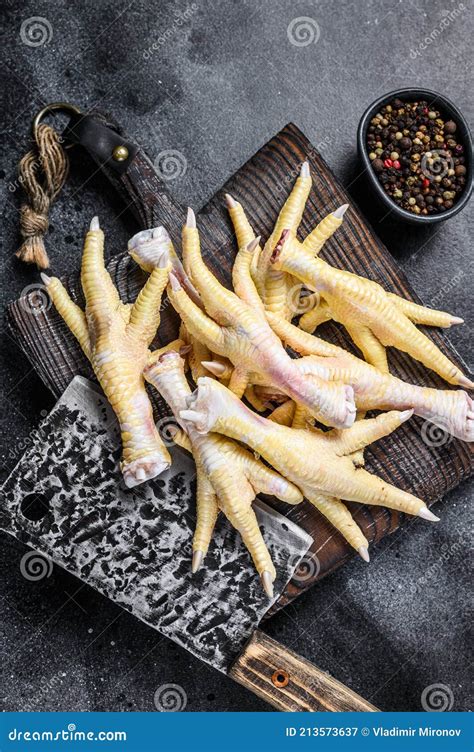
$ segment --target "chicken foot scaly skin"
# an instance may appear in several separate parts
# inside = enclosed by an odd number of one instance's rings
[[[291,298],[289,291],[296,281],[282,271],[278,270],[269,263],[276,242],[285,228],[293,228],[295,233],[301,221],[305,205],[311,189],[312,182],[308,163],[305,162],[302,166],[300,173],[290,194],[277,219],[274,229],[257,258],[256,267],[254,277],[258,291],[263,289],[263,300],[265,307],[276,313],[281,312],[286,318],[291,318],[293,314],[291,308]],[[239,236],[239,231],[234,222],[239,247],[243,244]]]
[[[185,376],[183,359],[175,352],[165,353],[156,363],[145,368],[144,376],[165,399],[177,420],[185,429],[189,442],[189,448],[196,462],[197,474],[197,521],[193,544],[193,571],[197,571],[208,549],[218,512],[222,511],[233,526],[238,529],[251,555],[267,595],[273,597],[273,583],[276,573],[252,508],[252,503],[257,493],[271,494],[288,503],[297,504],[302,500],[302,495],[298,488],[259,461],[248,451],[236,443],[217,434],[200,435],[192,423],[184,423],[180,417],[180,411],[186,409],[186,400],[192,393]]]
[[[420,499],[391,485],[362,468],[355,468],[352,456],[374,441],[390,433],[411,416],[412,411],[383,413],[374,419],[358,421],[348,430],[325,432],[289,428],[255,414],[224,386],[209,378],[200,378],[196,390],[187,401],[188,407],[180,412],[181,419],[193,423],[197,431],[204,433],[214,431],[245,443],[267,460],[278,472],[296,485],[307,499],[322,512],[360,554],[367,560],[367,541],[340,499],[388,507],[432,521],[438,520]]]
[[[416,414],[428,420],[462,440],[474,441],[474,403],[467,393],[460,391],[439,390],[410,384],[380,370],[340,348],[303,331],[285,320],[283,313],[276,314],[267,309],[265,313],[268,321],[280,340],[302,354],[317,356],[310,359],[305,358],[293,361],[302,374],[317,376],[323,380],[349,383],[354,389],[357,410],[364,411],[372,409],[414,409]],[[238,263],[233,267],[234,286],[244,300],[255,309],[262,305],[251,276],[252,252],[258,244],[259,238],[255,238],[241,205],[228,197],[229,212],[233,222],[239,244]],[[254,372],[249,375],[249,381],[254,387],[251,404],[260,412],[272,398],[271,390],[278,394],[278,385],[270,383],[260,374]],[[336,223],[333,217],[326,230],[319,233],[319,242],[312,245],[309,257],[314,256],[331,230],[336,230]],[[207,359],[201,363],[207,370],[222,381],[223,367]],[[262,401],[262,391],[265,387],[270,390]],[[299,418],[304,414],[300,407]]]
[[[312,183],[308,161],[301,165],[300,174],[276,221],[273,231],[261,250],[258,240],[251,270],[251,276],[266,309],[290,321],[296,314],[310,310],[319,300],[319,296],[300,297],[302,285],[296,278],[281,271],[277,271],[271,261],[274,248],[283,231],[295,238],[311,188]],[[325,243],[342,223],[342,218],[349,205],[346,204],[324,218],[300,245],[310,256],[317,255]],[[256,237],[241,205],[227,193],[226,200],[233,224],[239,248],[244,248]],[[233,281],[237,294],[242,295]]]
[[[298,286],[289,290],[289,280],[298,281],[316,294],[309,303],[309,310],[300,318],[300,327],[311,333],[320,323],[333,319],[344,325],[366,360],[384,372],[389,372],[385,347],[393,346],[408,353],[451,383],[474,388],[473,384],[436,346],[432,341],[416,328],[415,324],[448,327],[463,322],[458,317],[418,305],[386,291],[373,281],[333,267],[317,257],[326,241],[341,224],[348,205],[344,205],[322,220],[302,243],[297,239],[296,234],[311,186],[309,165],[305,162],[287,201],[280,214],[274,229],[263,250],[258,253],[257,272],[267,274],[273,294],[269,295],[266,287],[262,294],[262,279],[256,285],[267,311],[288,321],[296,314],[295,293],[299,294]],[[250,242],[255,236],[242,208],[231,196],[226,198],[239,245]],[[299,303],[304,307],[306,301],[301,297]]]
[[[474,385],[439,349],[427,336],[417,329],[414,322],[427,325],[449,327],[463,320],[446,313],[423,307],[387,292],[376,282],[333,267],[318,257],[312,257],[299,249],[298,242],[284,231],[270,259],[274,267],[294,276],[310,289],[322,295],[326,306],[323,312],[326,320],[331,318],[343,325],[368,362],[384,372],[389,372],[385,347],[392,346],[405,352],[437,373],[449,383],[470,387]]]
[[[221,285],[203,262],[200,251],[199,236],[193,212],[189,210],[187,223],[183,230],[183,256],[185,267],[192,270],[192,281],[195,285],[206,310],[204,311],[192,301],[174,274],[170,274],[168,296],[190,334],[220,356],[227,358],[235,365],[228,388],[241,397],[248,385],[248,375],[252,370],[264,374],[271,383],[277,384],[281,391],[304,405],[316,417],[332,426],[347,427],[353,423],[355,414],[352,388],[338,383],[328,384],[314,377],[301,376],[298,370],[267,322],[263,309],[257,310]],[[140,264],[140,249],[135,247],[135,257]]]
[[[159,227],[143,230],[133,236],[128,242],[128,252],[130,255],[143,271],[150,273],[157,265],[163,253],[168,254],[174,274],[178,278],[188,294],[191,298],[198,306],[202,307],[198,292],[192,284],[175,250],[170,237],[167,231],[163,226]]]
[[[170,266],[167,254],[163,253],[156,261],[156,266],[132,306],[123,304],[104,265],[104,236],[99,226],[98,218],[94,218],[85,239],[81,271],[81,281],[86,301],[85,313],[73,302],[59,279],[41,275],[53,303],[82,347],[119,421],[123,447],[121,467],[126,487],[133,487],[158,475],[170,466],[171,458],[156,429],[151,405],[146,392],[142,370],[153,356],[148,348],[156,333],[160,320],[160,307],[162,295],[167,283]]]
[[[281,340],[305,357],[295,360],[302,373],[312,373],[323,379],[341,381],[353,386],[357,409],[361,411],[394,409],[399,410],[413,409],[415,414],[433,423],[457,438],[469,442],[474,441],[474,401],[466,392],[459,390],[444,390],[410,384],[388,373],[383,373],[373,366],[339,347],[305,332],[271,313],[266,313],[270,324]]]

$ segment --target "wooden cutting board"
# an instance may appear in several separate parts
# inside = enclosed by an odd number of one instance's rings
[[[224,193],[229,192],[243,204],[257,233],[267,237],[305,159],[310,161],[313,187],[300,230],[302,238],[329,212],[346,202],[350,204],[343,225],[327,243],[321,255],[328,262],[379,282],[387,289],[420,303],[400,269],[317,151],[296,126],[289,124],[256,153],[225,185],[200,212],[198,219],[205,259],[219,278],[229,286],[231,266],[236,252],[235,240],[225,207]],[[473,454],[469,445],[451,438],[415,417],[392,434],[368,448],[365,452],[367,469],[397,486],[415,494],[431,505],[473,472]],[[32,317],[30,302],[23,299],[9,305],[8,320],[13,335],[44,382],[57,397],[76,374],[92,377],[90,367],[77,343],[52,307]],[[325,519],[307,501],[294,508],[275,501],[275,506],[312,535],[315,543],[270,613],[281,607],[346,561],[354,552]],[[139,152],[124,175],[115,179],[139,221],[138,229],[164,224],[178,249],[184,210],[171,197],[143,152]],[[350,504],[358,523],[372,544],[398,527],[402,515],[388,509]],[[123,300],[133,300],[145,279],[128,254],[112,257],[108,267]],[[389,354],[392,373],[412,383],[448,388],[438,377],[404,354],[394,351]],[[170,305],[165,305],[157,344],[163,344],[177,336],[178,319]],[[356,352],[342,329],[335,324],[327,324],[320,331],[327,339]],[[445,354],[460,365],[459,357],[439,331],[426,330]],[[75,301],[84,305],[79,280],[77,273],[65,281]],[[157,410],[164,410],[157,402]]]

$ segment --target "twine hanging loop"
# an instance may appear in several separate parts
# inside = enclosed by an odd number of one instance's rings
[[[33,124],[34,146],[19,162],[19,180],[26,194],[27,201],[20,208],[20,231],[23,241],[15,255],[26,263],[34,263],[41,269],[49,268],[49,261],[44,242],[44,238],[49,226],[49,212],[51,205],[60,192],[66,180],[69,168],[69,159],[60,135],[53,127],[40,122],[47,112],[59,109],[71,111],[77,114],[81,112],[75,106],[64,103],[53,103],[44,108],[36,117]]]

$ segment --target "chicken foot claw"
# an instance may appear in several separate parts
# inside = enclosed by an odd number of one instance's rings
[[[278,336],[304,357],[296,361],[302,373],[312,373],[324,379],[342,381],[353,386],[357,410],[385,410],[389,409],[404,410],[413,408],[415,414],[433,423],[457,438],[469,442],[474,441],[474,402],[468,393],[461,390],[445,390],[411,384],[377,368],[361,359],[340,348],[304,331],[274,314],[267,312],[267,319]]]
[[[86,302],[85,313],[73,302],[59,279],[44,276],[43,280],[54,305],[78,341],[90,362],[99,382],[115,412],[120,425],[123,449],[121,468],[126,487],[132,487],[158,475],[170,466],[171,458],[155,427],[151,405],[146,392],[142,372],[150,356],[149,347],[160,321],[161,297],[168,281],[169,265],[167,252],[163,252],[133,306],[123,304],[104,265],[103,247],[105,238],[95,217],[85,239],[81,272],[81,280]]]
[[[322,295],[325,304],[324,313],[344,326],[368,362],[387,373],[388,367],[385,348],[391,346],[407,353],[450,383],[473,388],[474,384],[441,351],[425,334],[416,328],[416,323],[447,327],[462,322],[459,318],[446,313],[425,308],[386,291],[376,282],[341,269],[334,268],[317,256],[309,254],[291,232],[284,228],[275,244],[270,261],[276,271],[293,276],[312,291]],[[304,319],[303,324],[305,329],[320,322],[316,316]]]
[[[257,493],[271,494],[291,504],[298,504],[302,499],[302,494],[296,486],[255,458],[253,454],[236,443],[217,434],[201,435],[194,425],[201,417],[198,411],[185,408],[193,402],[190,388],[184,374],[184,363],[178,353],[167,352],[160,359],[145,369],[145,377],[159,392],[167,402],[176,418],[183,427],[187,435],[184,442],[194,456],[197,469],[197,522],[193,545],[192,570],[197,571],[207,551],[218,514],[221,510],[230,522],[240,533],[245,544],[251,555],[268,597],[273,597],[273,583],[276,573],[252,508],[252,503]],[[189,424],[183,420],[183,414],[189,418]]]
[[[188,408],[179,412],[181,420],[193,425],[198,433],[217,432],[242,442],[260,454],[269,464],[301,490],[305,497],[322,511],[356,550],[365,549],[368,545],[366,539],[345,510],[340,499],[369,504],[378,504],[433,521],[437,519],[420,499],[391,485],[363,469],[354,467],[351,455],[376,440],[390,433],[411,416],[412,410],[383,413],[374,419],[358,421],[348,430],[326,432],[289,428],[255,414],[220,383],[207,377],[198,379],[197,389],[187,400]],[[326,499],[323,506],[322,497]]]
[[[201,255],[199,236],[193,213],[188,213],[187,223],[183,230],[183,258],[185,267],[192,275],[192,281],[199,293],[205,310],[196,305],[175,275],[171,272],[168,296],[184,323],[188,332],[213,352],[231,361],[235,369],[231,377],[231,388],[241,397],[248,385],[248,373],[257,372],[269,383],[277,387],[285,394],[306,407],[313,416],[330,426],[347,427],[354,423],[355,411],[352,387],[341,383],[328,383],[314,376],[301,376],[294,360],[287,354],[279,338],[272,330],[268,323],[262,306],[254,306],[221,285],[204,263]],[[257,295],[249,268],[249,256],[240,259],[238,266],[241,286]],[[239,249],[238,257],[248,253],[248,246]]]

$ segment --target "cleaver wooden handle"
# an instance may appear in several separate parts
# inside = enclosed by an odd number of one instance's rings
[[[331,712],[366,711],[378,712],[378,708],[369,703],[356,693],[308,661],[269,637],[259,630],[255,630],[247,645],[232,666],[229,676],[280,711]]]

